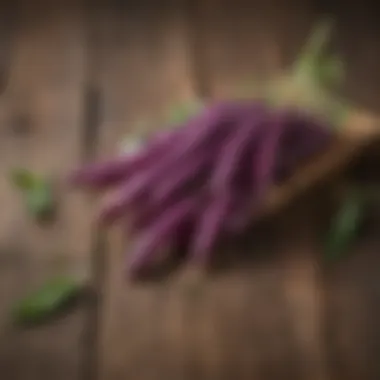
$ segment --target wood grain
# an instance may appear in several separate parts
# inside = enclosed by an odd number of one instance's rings
[[[15,4],[14,27],[12,34],[7,85],[0,99],[2,114],[0,130],[1,194],[2,200],[0,248],[1,265],[0,286],[1,309],[0,314],[0,371],[3,379],[80,379],[82,352],[83,310],[78,310],[55,322],[33,329],[22,329],[12,326],[10,311],[14,303],[44,282],[57,274],[74,274],[84,278],[88,275],[89,233],[89,213],[83,201],[83,196],[66,191],[65,176],[81,159],[81,133],[84,71],[85,63],[83,44],[82,15],[75,6],[71,7],[65,2],[52,4],[48,1],[35,3],[21,2]],[[52,224],[45,227],[38,226],[28,215],[19,193],[13,188],[9,178],[12,167],[24,167],[34,172],[54,178],[59,199],[59,218]]]
[[[323,263],[320,237],[330,218],[335,178],[308,192],[305,185],[329,172],[334,158],[336,174],[357,149],[351,143],[331,153],[274,197],[272,209],[284,208],[252,229],[240,243],[219,251],[221,268],[195,284],[184,266],[161,280],[146,283],[131,283],[124,276],[125,259],[132,244],[122,228],[116,228],[103,239],[91,221],[97,209],[91,200],[64,187],[64,179],[69,170],[85,159],[114,156],[125,135],[146,132],[160,126],[157,122],[173,103],[198,96],[217,99],[232,96],[257,75],[263,77],[286,67],[291,62],[314,20],[322,13],[331,12],[336,16],[338,28],[335,42],[348,64],[346,94],[363,106],[378,110],[378,66],[380,55],[376,14],[367,1],[340,6],[337,2],[258,0],[254,2],[213,0],[188,2],[171,0],[123,2],[117,0],[89,2],[84,6],[81,1],[18,0],[1,8],[0,47],[0,190],[2,209],[0,217],[0,372],[3,379],[140,379],[191,380],[195,379],[374,380],[380,377],[377,357],[379,337],[378,313],[379,244],[378,217],[347,258],[334,265]],[[84,314],[87,303],[75,312],[53,323],[27,330],[15,329],[9,318],[9,310],[15,301],[57,273],[74,273],[85,278],[90,275],[99,298]],[[40,228],[31,221],[8,178],[10,168],[20,165],[55,177],[61,206],[58,220],[51,226]]]

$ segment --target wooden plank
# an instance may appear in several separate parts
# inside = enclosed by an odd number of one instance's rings
[[[100,148],[99,157],[103,158],[117,153],[122,140],[137,129],[140,121],[152,120],[151,129],[157,128],[157,121],[170,106],[179,100],[192,99],[193,91],[188,63],[181,2],[167,1],[142,1],[131,4],[108,1],[93,11],[93,54],[95,65],[93,69],[94,85],[100,95],[101,113],[99,131]],[[122,232],[118,228],[109,235],[105,264],[107,269],[103,290],[102,322],[100,338],[99,369],[101,379],[164,379],[183,379],[185,350],[187,346],[182,344],[182,336],[186,327],[183,323],[183,308],[174,287],[165,283],[145,285],[129,283],[124,274],[124,261],[129,247]]]
[[[375,353],[379,348],[379,290],[378,280],[379,276],[379,257],[378,253],[380,244],[379,239],[378,216],[375,221],[376,225],[357,245],[349,254],[349,256],[326,271],[326,324],[325,328],[326,346],[332,378],[339,379],[366,379],[370,380],[379,378],[380,372],[380,367]]]
[[[0,288],[1,311],[0,316],[0,371],[4,379],[80,379],[83,353],[82,340],[84,321],[82,308],[57,321],[32,329],[20,329],[12,326],[9,313],[13,303],[55,275],[65,273],[87,277],[90,239],[90,225],[83,195],[68,192],[65,183],[65,177],[74,166],[78,165],[82,157],[83,85],[85,70],[83,15],[79,3],[39,1],[30,3],[22,1],[17,2],[16,23],[12,40],[8,85],[0,100],[2,114],[0,147],[2,210],[0,218],[1,263]],[[17,165],[45,175],[53,176],[56,181],[60,207],[58,219],[51,225],[44,227],[37,226],[27,214],[20,197],[9,181],[9,171]]]

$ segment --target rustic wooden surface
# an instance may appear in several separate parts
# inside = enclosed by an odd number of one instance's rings
[[[90,221],[81,195],[64,191],[62,181],[67,172],[82,159],[82,145],[83,91],[82,84],[85,73],[85,59],[81,41],[83,25],[77,12],[62,8],[60,4],[39,6],[21,1],[17,7],[9,5],[1,17],[7,27],[7,39],[1,47],[7,49],[2,58],[7,59],[1,74],[5,82],[1,95],[0,153],[1,157],[1,197],[2,201],[1,226],[1,264],[0,268],[1,310],[0,366],[3,379],[38,379],[43,378],[76,379],[80,376],[84,311],[82,307],[64,319],[52,324],[29,330],[21,330],[11,326],[9,313],[13,303],[32,289],[58,273],[77,273],[81,276],[87,276],[90,241]],[[60,199],[60,218],[51,226],[44,228],[36,226],[27,216],[19,195],[9,181],[10,170],[19,166],[54,176]],[[69,14],[70,30],[67,24]]]
[[[124,255],[129,245],[119,229],[102,236],[90,221],[97,207],[94,199],[67,190],[63,178],[71,168],[86,160],[112,155],[121,140],[138,122],[157,118],[174,102],[199,96],[215,98],[234,95],[254,72],[264,75],[288,65],[317,14],[332,10],[338,17],[337,43],[349,64],[346,93],[371,108],[379,109],[379,79],[380,47],[374,9],[366,2],[341,6],[337,2],[283,1],[278,0],[247,2],[173,0],[122,2],[116,0],[92,2],[42,0],[31,2],[18,0],[1,6],[0,45],[0,189],[2,209],[0,223],[0,375],[5,380],[41,379],[168,380],[217,379],[370,380],[379,378],[378,352],[380,339],[379,316],[379,231],[370,231],[348,259],[334,266],[326,266],[320,258],[319,235],[329,216],[327,204],[329,192],[319,189],[252,233],[245,243],[225,255],[233,269],[213,275],[195,289],[188,287],[185,270],[177,272],[164,281],[137,285],[127,282],[123,276]],[[57,272],[72,273],[89,278],[96,290],[97,298],[84,302],[77,311],[53,323],[28,330],[13,328],[9,319],[9,310],[14,301]],[[57,177],[61,202],[60,216],[55,224],[44,229],[38,228],[30,221],[8,179],[9,170],[19,164]]]

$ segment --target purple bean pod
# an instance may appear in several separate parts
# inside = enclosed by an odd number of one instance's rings
[[[197,200],[193,198],[188,198],[177,203],[170,208],[152,223],[139,237],[137,243],[131,255],[131,259],[128,263],[128,269],[131,274],[134,275],[138,274],[145,266],[149,264],[157,251],[160,247],[164,248],[170,237],[174,238],[177,231],[181,224],[194,210],[197,204]]]
[[[252,146],[252,142],[260,135],[263,118],[265,114],[262,109],[255,105],[254,107],[250,106],[240,111],[241,112],[240,117],[237,117],[237,124],[233,126],[233,133],[221,151],[217,160],[217,165],[210,181],[210,186],[212,194],[226,193],[231,191],[238,167],[240,165],[246,151]]]
[[[231,203],[230,199],[224,197],[213,199],[211,202],[205,209],[197,222],[194,233],[194,240],[192,244],[190,260],[197,265],[205,266],[209,263],[210,257],[217,241],[223,231],[226,224],[226,220],[230,209]]]
[[[170,149],[179,137],[181,131],[165,131],[153,137],[151,141],[147,145],[143,146],[139,152],[133,155],[124,155],[115,159],[103,162],[91,164],[75,171],[71,175],[69,179],[74,185],[85,186],[99,189],[116,185],[135,173],[146,168],[157,161],[166,152]]]

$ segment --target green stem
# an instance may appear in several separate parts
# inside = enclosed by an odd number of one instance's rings
[[[301,53],[295,63],[293,69],[295,74],[307,71],[312,75],[313,73],[309,71],[311,70],[320,64],[323,60],[326,47],[329,42],[331,35],[333,24],[332,19],[326,18],[317,23],[317,24],[313,29],[307,42]]]

